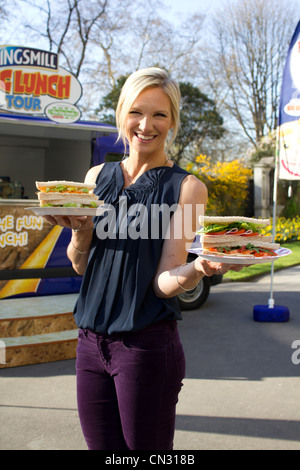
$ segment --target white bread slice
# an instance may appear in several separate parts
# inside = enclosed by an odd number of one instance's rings
[[[212,224],[229,224],[229,223],[241,221],[242,222],[247,222],[258,225],[266,226],[270,224],[270,220],[268,219],[260,219],[247,217],[233,216],[200,216],[199,219],[201,226],[206,226]]]
[[[66,198],[58,194],[54,196],[61,196],[59,197],[49,198],[47,193],[38,193],[38,197],[40,201],[40,206],[44,206],[46,204],[50,204],[54,206],[62,206],[68,204],[74,203],[79,205],[83,205],[87,206],[91,204],[99,206],[103,204],[103,201],[93,198],[92,194],[84,196],[77,194],[70,195],[66,193]]]
[[[40,207],[46,206],[51,207],[64,207],[62,206],[71,207],[73,206],[66,206],[66,204],[77,204],[73,207],[81,207],[85,206],[88,207],[95,208],[95,204],[94,201],[92,206],[91,201],[78,201],[78,200],[70,202],[70,201],[61,200],[51,201],[52,202],[46,201],[42,201],[41,199],[40,203]],[[97,207],[103,204],[103,201],[97,201],[96,203]]]
[[[237,235],[231,234],[233,235],[229,235],[223,234],[225,235],[201,235],[200,238],[200,242],[206,244],[214,245],[222,243],[221,244],[223,245],[231,242],[233,239],[238,240],[238,244],[241,245],[245,245],[254,241],[272,242],[272,236],[266,236],[260,235],[254,236],[248,235],[250,236]]]
[[[43,182],[37,181],[35,182],[37,189],[39,189],[47,187],[54,187],[58,185],[63,185],[69,187],[86,188],[90,190],[93,190],[96,186],[96,184],[90,184],[86,183],[69,181],[62,180],[58,180],[56,181],[47,181]]]
[[[51,192],[47,193],[43,192],[39,192],[38,194],[37,192],[38,199],[41,200],[48,202],[60,200],[62,200],[66,203],[67,202],[77,202],[82,199],[82,200],[89,201],[93,201],[97,202],[98,198],[95,194],[91,193],[82,194],[78,193],[69,193]]]

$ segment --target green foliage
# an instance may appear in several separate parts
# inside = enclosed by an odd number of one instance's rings
[[[218,139],[222,137],[225,131],[223,124],[223,119],[217,111],[214,101],[209,98],[196,87],[188,82],[180,82],[181,102],[181,108],[180,115],[181,127],[174,144],[171,156],[176,163],[179,163],[186,151],[197,148],[200,153],[203,141]]]
[[[228,162],[220,162],[214,163],[211,158],[201,154],[196,159],[196,164],[188,164],[186,167],[187,171],[191,172],[201,180],[206,186],[208,190],[208,194],[207,215],[218,215],[222,216],[235,215],[243,215],[245,210],[248,196],[248,188],[249,180],[252,175],[252,170],[246,167],[242,160],[235,160]]]
[[[117,107],[118,100],[123,86],[128,76],[120,76],[117,80],[114,86],[108,94],[104,96],[96,112],[99,116],[101,121],[108,124],[115,125],[115,111]]]
[[[182,129],[180,133],[181,138],[187,140],[191,139],[194,140],[201,138],[208,137],[214,139],[218,139],[222,137],[225,131],[223,127],[223,119],[217,111],[214,101],[209,98],[196,87],[189,83],[179,82],[182,100],[180,117],[181,115],[181,125]]]
[[[297,203],[295,199],[296,198],[288,198],[285,206],[282,212],[282,214],[284,217],[291,218],[295,217],[299,212]]]
[[[276,242],[280,243],[288,241],[300,241],[300,217],[298,216],[292,218],[286,218],[282,217],[276,218],[275,239]],[[270,221],[270,225],[266,227],[262,231],[262,235],[272,235],[272,231],[273,223],[272,218]]]
[[[278,194],[277,199],[278,205],[284,206],[279,216],[287,218],[292,218],[297,216],[300,212],[300,181],[294,180],[296,181],[278,180]],[[289,186],[291,186],[291,197],[288,196],[289,190]]]

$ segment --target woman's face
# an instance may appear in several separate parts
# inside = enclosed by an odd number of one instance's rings
[[[130,150],[136,152],[141,155],[148,155],[161,153],[164,155],[165,142],[169,131],[172,126],[172,120],[170,99],[161,88],[156,87],[146,89],[140,93],[134,102],[127,116],[125,125],[126,129],[126,136],[129,142]]]

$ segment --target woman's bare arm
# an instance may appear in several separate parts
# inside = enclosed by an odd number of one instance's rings
[[[60,226],[72,229],[72,236],[71,241],[67,248],[67,255],[71,262],[73,267],[77,273],[82,275],[86,268],[93,231],[93,223],[92,216],[45,216],[45,219],[52,225],[60,225]],[[94,183],[103,165],[99,165],[91,168],[87,173],[85,179],[85,183]],[[79,228],[78,232],[73,230]]]
[[[178,210],[176,211],[171,220],[170,237],[165,240],[161,257],[153,283],[153,287],[157,296],[166,298],[175,296],[181,293],[186,289],[191,289],[195,287],[202,277],[227,272],[229,269],[240,270],[242,266],[217,263],[204,260],[199,257],[192,262],[186,264],[187,256],[187,250],[191,244],[200,225],[199,220],[199,215],[204,215],[207,202],[207,190],[204,184],[199,181],[195,176],[189,175],[184,179],[182,183]]]
[[[80,231],[72,231],[72,237],[69,245],[67,249],[67,255],[71,262],[74,269],[78,274],[83,275],[85,271],[87,264],[93,232],[93,222],[91,216],[88,216],[80,218],[75,218],[76,220],[72,220],[71,224],[73,228],[80,226]],[[95,183],[97,177],[102,168],[103,165],[99,165],[91,168],[87,173],[85,178],[85,182],[91,184]],[[73,225],[76,223],[78,225]]]
[[[200,227],[198,223],[200,212],[204,213],[207,201],[207,191],[205,185],[199,181],[196,177],[189,175],[182,182],[178,208],[170,222],[170,227],[169,238],[165,240],[161,257],[153,284],[156,295],[163,297],[172,297],[183,291],[179,286],[177,280],[177,274],[181,284],[185,288],[193,288],[203,276],[202,272],[196,269],[192,263],[186,266],[182,266],[187,261],[187,248],[192,243],[196,230]],[[177,273],[179,266],[183,267]]]

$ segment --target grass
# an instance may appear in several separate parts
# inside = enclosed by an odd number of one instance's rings
[[[267,263],[265,264],[258,264],[246,267],[240,272],[230,271],[222,277],[223,279],[237,282],[242,281],[250,281],[259,276],[271,273],[271,263]],[[281,246],[289,249],[293,252],[290,255],[280,258],[274,262],[274,271],[275,271],[300,264],[300,241],[296,241],[294,242],[288,242],[281,245]]]

